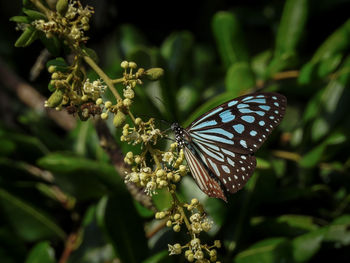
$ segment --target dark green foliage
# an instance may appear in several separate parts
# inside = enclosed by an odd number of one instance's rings
[[[101,67],[110,77],[117,78],[123,73],[119,63],[125,59],[135,61],[141,68],[163,67],[164,77],[158,82],[145,81],[144,85],[136,88],[136,95],[132,110],[135,115],[145,119],[152,117],[169,121],[178,121],[186,127],[199,115],[224,102],[242,94],[259,90],[280,92],[288,98],[287,113],[282,123],[257,153],[258,169],[243,190],[229,197],[228,203],[205,197],[190,178],[186,177],[178,188],[179,197],[187,201],[194,197],[200,200],[216,226],[208,235],[202,235],[201,240],[211,244],[214,239],[221,239],[223,247],[218,253],[220,262],[257,263],[349,262],[350,254],[350,146],[349,142],[350,130],[350,22],[348,12],[350,5],[345,1],[288,0],[284,1],[254,1],[259,7],[228,2],[228,8],[207,10],[210,1],[201,9],[193,9],[188,25],[175,28],[185,30],[160,30],[160,26],[168,21],[158,21],[157,25],[148,24],[152,10],[143,10],[140,24],[112,24],[103,32],[101,23],[108,12],[98,15],[89,35],[91,39],[84,50],[94,61],[99,57]],[[167,244],[186,243],[188,237],[185,232],[176,233],[164,228],[147,240],[145,236],[154,230],[152,212],[131,199],[123,181],[110,162],[110,158],[102,149],[92,122],[78,123],[75,129],[68,131],[61,130],[47,115],[30,108],[12,92],[1,88],[8,84],[1,82],[0,97],[0,261],[7,263],[59,262],[67,237],[73,234],[79,239],[79,246],[70,254],[67,263],[84,263],[111,262],[115,257],[124,262],[161,263],[166,262],[186,262],[183,256],[168,256]],[[24,80],[43,44],[53,54],[46,66],[55,66],[58,71],[67,72],[69,59],[63,42],[55,37],[49,39],[29,25],[21,34],[13,30],[17,38],[3,34],[0,41],[0,56],[6,55],[8,62]],[[34,11],[31,2],[26,0],[22,14],[11,18],[11,25],[30,22],[37,18],[43,18],[41,13]],[[165,209],[171,205],[168,193],[161,192],[153,198],[157,208]],[[32,84],[46,97],[49,77],[46,73]],[[19,48],[20,56],[6,53],[11,42]],[[140,150],[128,144],[119,144],[123,152]],[[127,14],[127,21],[132,22],[133,13],[121,8],[118,14]],[[111,132],[119,143],[120,129],[111,128]],[[203,22],[199,28],[189,26],[197,20]],[[90,79],[97,78],[92,72],[87,72]],[[160,122],[159,127],[164,130],[169,127]]]

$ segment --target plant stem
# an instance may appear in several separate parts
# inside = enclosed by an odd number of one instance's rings
[[[122,100],[122,99],[117,90],[116,90],[112,81],[104,72],[91,58],[87,56],[83,56],[84,59],[87,64],[102,78],[107,85],[108,87],[116,98],[118,100]]]
[[[47,9],[39,0],[31,0],[31,1],[39,10],[39,11],[43,12],[46,16],[47,17],[49,17],[51,13],[51,10]]]
[[[102,78],[117,100],[122,100],[122,99],[118,92],[115,88],[113,82],[105,73],[91,58],[87,56],[83,56],[84,59],[87,64]],[[134,123],[135,122],[135,118],[129,109],[128,114]]]
[[[178,199],[175,192],[171,193],[171,194],[176,206],[180,212],[182,217],[189,232],[192,238],[194,238],[194,235],[192,231],[191,225],[186,215],[182,205],[180,201]]]

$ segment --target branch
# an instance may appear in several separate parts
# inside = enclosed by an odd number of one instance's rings
[[[46,99],[36,90],[30,85],[18,76],[6,65],[4,61],[0,57],[0,82],[9,90],[15,92],[20,100],[29,107],[39,112],[45,112],[52,119],[62,128],[67,131],[74,129],[76,125],[76,121],[73,116],[70,115],[66,112],[49,109],[44,107],[44,103]]]

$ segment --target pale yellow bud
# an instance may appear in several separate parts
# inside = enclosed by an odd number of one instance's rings
[[[177,212],[174,216],[174,220],[176,220],[180,219],[181,215],[178,213]]]
[[[197,205],[199,203],[198,199],[194,198],[191,200],[191,204],[193,205]]]
[[[123,100],[123,104],[125,107],[129,107],[132,103],[132,100],[131,100],[127,98]]]
[[[134,62],[129,62],[129,67],[133,69],[137,68],[137,64]]]
[[[179,232],[181,229],[180,225],[175,225],[173,228],[174,233],[175,232]]]
[[[101,114],[101,119],[106,120],[108,117],[108,113],[105,112]]]
[[[186,166],[184,165],[180,165],[179,168],[180,173],[185,173],[186,171]]]
[[[136,118],[135,120],[135,124],[138,125],[140,125],[142,121],[142,119],[140,118]]]
[[[129,67],[129,62],[127,61],[122,61],[121,63],[121,67],[125,69]]]
[[[179,174],[175,174],[173,180],[175,183],[179,182],[181,180],[181,176]]]
[[[105,103],[105,107],[108,108],[110,108],[112,106],[112,102],[110,101],[106,101]]]
[[[165,175],[165,171],[163,169],[159,169],[156,173],[157,178],[158,177],[161,177]]]
[[[202,251],[201,250],[197,250],[195,253],[194,257],[199,260],[202,260],[204,257],[204,255]]]
[[[103,99],[102,98],[98,98],[96,101],[96,105],[101,105],[103,103]]]
[[[174,179],[173,178],[173,173],[171,172],[170,171],[167,175],[167,179],[170,180]]]

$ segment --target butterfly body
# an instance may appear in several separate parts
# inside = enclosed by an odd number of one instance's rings
[[[222,104],[199,117],[186,129],[182,128],[179,124],[175,123],[171,127],[175,134],[175,139],[180,147],[184,149],[184,154],[193,176],[197,184],[204,193],[211,197],[221,198],[226,201],[226,193],[234,193],[241,189],[252,175],[256,165],[256,161],[254,154],[263,143],[267,137],[283,118],[286,106],[286,98],[282,95],[275,93],[256,93],[240,97]]]

